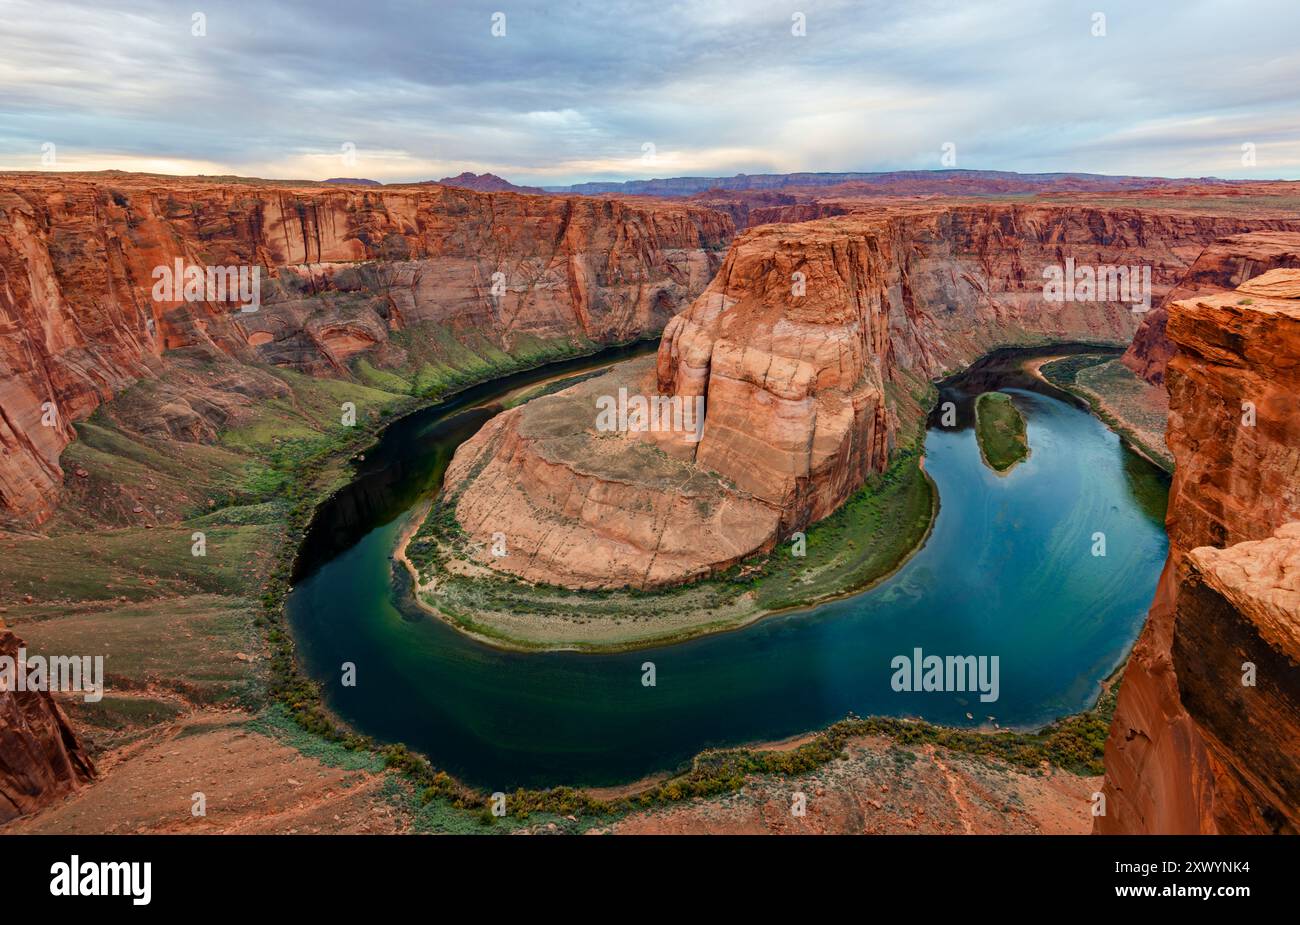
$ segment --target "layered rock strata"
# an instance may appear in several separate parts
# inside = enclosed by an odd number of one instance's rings
[[[1229,833],[1296,832],[1300,823],[1300,503],[1300,270],[1274,269],[1232,291],[1176,301],[1169,306],[1167,331],[1176,348],[1165,373],[1170,395],[1168,443],[1176,462],[1167,519],[1170,553],[1148,621],[1128,663],[1106,749],[1107,814],[1096,821],[1100,833]]]
[[[509,353],[523,339],[567,340],[579,344],[619,342],[654,333],[709,282],[734,231],[726,215],[685,204],[485,193],[434,185],[366,189],[108,175],[4,175],[0,180],[0,513],[37,523],[51,512],[62,476],[58,455],[75,435],[71,425],[138,379],[165,375],[172,351],[294,368],[313,375],[348,376],[351,362],[361,354],[377,366],[401,367],[407,356],[389,335],[424,323],[440,326],[452,341],[473,339]],[[258,271],[259,309],[211,290],[159,289],[161,268],[172,273],[177,266]]]
[[[905,395],[939,373],[962,366],[995,345],[1064,339],[1127,342],[1140,321],[1132,305],[1119,301],[1046,301],[1043,270],[1064,264],[1150,266],[1153,300],[1167,292],[1214,235],[1240,221],[1193,214],[1033,204],[943,208],[924,206],[889,208],[801,224],[757,227],[738,238],[709,288],[665,329],[652,382],[639,372],[614,375],[573,395],[546,397],[509,413],[459,449],[445,487],[483,565],[529,580],[584,587],[644,586],[691,579],[728,566],[833,512],[871,473],[883,470],[897,441],[901,413],[915,423],[922,409]],[[700,441],[670,433],[608,435],[596,431],[594,399],[620,391],[687,402],[703,400],[707,420]],[[647,454],[647,447],[682,465],[681,482],[721,485],[718,504],[671,504],[659,474],[642,480],[629,454]],[[718,542],[719,517],[746,510],[748,528]],[[519,554],[492,556],[490,537],[514,537]],[[552,439],[562,418],[563,440]],[[587,565],[576,562],[597,549]]]
[[[1174,344],[1166,334],[1167,303],[1205,294],[1229,290],[1271,269],[1300,267],[1300,222],[1274,222],[1291,230],[1249,232],[1231,236],[1210,245],[1197,258],[1184,277],[1144,319],[1122,359],[1123,363],[1141,378],[1153,384],[1163,384],[1166,366],[1174,351]]]

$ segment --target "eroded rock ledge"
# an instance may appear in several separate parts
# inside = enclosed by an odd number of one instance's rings
[[[1177,301],[1169,306],[1168,333],[1177,348],[1166,370],[1171,399],[1168,442],[1176,461],[1167,521],[1171,549],[1147,623],[1126,670],[1106,751],[1107,814],[1096,821],[1101,833],[1251,833],[1300,831],[1300,631],[1300,330],[1300,270],[1276,269],[1246,282],[1238,290]],[[1243,683],[1247,662],[1254,665],[1255,684]]]
[[[923,416],[920,398],[929,379],[968,363],[993,346],[1060,339],[1128,342],[1141,318],[1122,302],[1047,302],[1043,295],[1043,269],[1071,257],[1080,265],[1151,265],[1154,299],[1169,291],[1217,232],[1239,230],[1238,219],[1070,206],[896,207],[798,224],[755,227],[737,238],[712,284],[664,330],[653,379],[638,367],[504,414],[458,451],[444,488],[479,565],[530,581],[582,588],[666,585],[719,571],[835,511],[871,473],[883,471],[904,430],[914,434]],[[706,426],[698,443],[672,434],[607,435],[595,433],[595,397],[619,390],[706,402]],[[502,558],[491,551],[494,536],[503,536],[511,552]]]
[[[95,773],[92,763],[80,745],[64,713],[48,692],[13,691],[0,686],[0,824],[34,811],[60,796],[90,781]],[[0,622],[0,654],[16,661],[23,643]]]
[[[347,378],[357,357],[381,368],[404,368],[408,352],[391,335],[421,325],[424,337],[512,352],[529,340],[566,340],[578,345],[621,342],[656,333],[680,305],[704,290],[734,232],[728,215],[685,204],[478,192],[436,185],[379,188],[314,186],[131,175],[5,174],[0,180],[0,513],[25,524],[44,521],[53,510],[63,476],[58,456],[75,435],[72,425],[137,380],[162,378],[168,393],[155,409],[158,420],[179,440],[205,440],[248,400],[264,399],[278,384],[254,365],[271,364],[319,376]],[[154,300],[155,268],[176,266],[256,268],[260,272],[261,308],[247,314],[228,301]],[[176,357],[230,371],[197,388]]]
[[[1231,236],[1210,245],[1198,256],[1176,287],[1167,294],[1166,300],[1146,316],[1123,358],[1124,364],[1140,377],[1153,384],[1163,384],[1166,367],[1176,348],[1166,332],[1168,316],[1167,303],[1230,290],[1271,269],[1300,267],[1300,223],[1281,220],[1274,223],[1278,230],[1249,232]]]

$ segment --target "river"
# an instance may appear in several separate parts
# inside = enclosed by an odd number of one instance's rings
[[[1169,481],[1159,469],[1123,447],[1117,437],[1075,401],[1022,370],[1027,351],[1000,351],[940,386],[940,402],[928,423],[925,466],[939,489],[941,508],[928,542],[898,573],[868,591],[807,610],[770,617],[745,628],[669,646],[610,655],[506,652],[475,641],[412,605],[406,573],[390,559],[400,532],[422,500],[435,490],[455,449],[500,408],[500,397],[563,372],[578,373],[644,351],[643,347],[512,376],[395,423],[358,465],[356,482],[318,512],[303,548],[287,606],[301,664],[324,685],[328,705],[360,732],[422,751],[436,766],[489,791],[557,785],[613,785],[678,767],[704,748],[779,739],[828,725],[848,714],[913,716],[944,724],[1035,727],[1088,706],[1138,635],[1165,557],[1164,510]],[[998,699],[983,703],[975,692],[898,692],[890,662],[919,648],[925,655],[998,657]],[[1031,456],[1002,477],[983,465],[972,427],[974,397],[988,389],[1005,390],[1026,417]],[[948,400],[957,407],[957,424],[944,428],[941,409]],[[343,662],[356,665],[356,686],[340,685]],[[642,685],[645,662],[655,665],[656,685]]]

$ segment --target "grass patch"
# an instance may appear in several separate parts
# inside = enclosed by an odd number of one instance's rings
[[[330,767],[353,771],[363,771],[377,773],[383,770],[384,762],[379,756],[369,751],[350,749],[339,743],[325,740],[302,729],[282,704],[273,703],[246,724],[245,728],[266,736]]]
[[[1095,416],[1116,433],[1125,444],[1171,475],[1175,462],[1164,440],[1168,410],[1167,396],[1160,387],[1151,385],[1140,379],[1111,354],[1078,354],[1044,364],[1039,371],[1046,380],[1085,402]]]
[[[838,511],[806,529],[799,556],[794,541],[783,542],[770,553],[752,556],[712,578],[681,585],[652,589],[576,590],[542,583],[532,584],[501,574],[455,574],[447,568],[450,559],[464,557],[466,539],[454,517],[456,498],[438,498],[406,550],[423,580],[438,575],[437,595],[423,595],[424,600],[467,631],[516,648],[544,649],[558,644],[590,651],[611,651],[679,640],[740,625],[770,613],[809,605],[860,590],[890,574],[923,544],[937,510],[938,496],[919,463],[919,450],[907,449],[897,453],[886,471],[872,476]],[[519,634],[520,616],[530,617],[524,625],[532,635]]]
[[[976,432],[982,456],[986,464],[1000,473],[1004,473],[1029,456],[1025,418],[1015,406],[1010,396],[1000,392],[985,392],[976,399]]]

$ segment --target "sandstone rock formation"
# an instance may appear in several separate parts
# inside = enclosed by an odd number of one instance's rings
[[[1107,814],[1096,821],[1101,833],[1235,833],[1300,831],[1300,647],[1300,596],[1297,583],[1300,522],[1300,270],[1276,269],[1246,282],[1238,290],[1176,301],[1169,306],[1168,333],[1176,348],[1165,373],[1171,397],[1168,442],[1176,462],[1168,513],[1169,557],[1146,625],[1127,667],[1106,751]],[[1246,661],[1255,665],[1256,685],[1243,685]]]
[[[707,425],[698,446],[676,441],[677,454],[690,453],[698,467],[718,473],[778,513],[782,530],[793,531],[832,512],[871,471],[879,471],[887,460],[893,432],[885,402],[885,380],[890,377],[888,268],[870,227],[859,230],[831,223],[818,223],[746,236],[731,251],[717,279],[689,310],[671,320],[664,333],[658,357],[657,392],[689,399],[702,395],[707,409]]]
[[[1300,221],[1267,220],[1267,224],[1283,230],[1247,232],[1230,236],[1209,245],[1188,270],[1185,276],[1155,309],[1146,316],[1122,359],[1125,365],[1144,380],[1158,385],[1164,381],[1165,368],[1174,350],[1173,342],[1166,335],[1167,303],[1199,295],[1232,289],[1255,276],[1275,268],[1300,267]]]
[[[727,216],[691,205],[480,193],[431,184],[370,189],[171,179],[129,175],[8,175],[0,177],[0,474],[0,513],[38,522],[50,513],[62,477],[58,455],[75,434],[71,425],[134,381],[166,372],[169,351],[286,366],[316,375],[348,376],[350,361],[364,352],[375,365],[401,366],[405,354],[388,340],[393,332],[423,324],[437,326],[452,341],[474,339],[508,351],[525,338],[563,339],[576,346],[623,341],[658,332],[669,317],[705,287],[733,233]],[[250,313],[228,300],[185,300],[179,290],[164,301],[155,300],[156,268],[182,266],[258,268],[262,307]],[[181,432],[201,429],[179,398],[171,416]]]
[[[34,811],[54,799],[89,781],[95,774],[92,763],[79,744],[65,715],[49,693],[6,689],[4,680],[0,678],[0,824]],[[0,622],[0,656],[17,661],[23,643]]]
[[[792,194],[770,190],[732,190],[712,189],[691,196],[689,201],[730,215],[736,228],[742,229],[763,224],[803,222],[849,213],[852,209],[836,202],[816,199],[809,193]]]
[[[657,585],[705,575],[716,563],[729,563],[774,542],[779,524],[779,511],[685,459],[670,455],[645,438],[655,435],[624,432],[595,433],[596,400],[624,388],[634,395],[654,392],[654,362],[647,358],[553,396],[504,412],[459,448],[445,476],[444,493],[453,500],[460,525],[472,537],[483,540],[482,561],[529,580],[586,588]],[[491,551],[500,540],[505,550]]]
[[[1240,221],[1194,214],[1037,205],[896,206],[803,224],[754,227],[737,239],[714,280],[688,310],[671,320],[663,335],[653,382],[635,370],[509,412],[459,449],[444,488],[484,565],[530,580],[582,587],[641,586],[687,580],[725,567],[836,510],[871,472],[885,468],[902,424],[918,424],[923,409],[908,395],[945,370],[965,365],[993,346],[1037,340],[1080,339],[1127,343],[1140,318],[1122,302],[1047,302],[1042,270],[1071,256],[1079,265],[1151,265],[1154,298],[1170,289],[1209,240]],[[619,391],[706,402],[706,426],[698,443],[678,434],[607,435],[595,433],[594,400]],[[518,550],[505,557],[490,555],[491,536],[505,534]]]
[[[436,182],[442,185],[485,192],[514,192],[534,194],[544,194],[542,188],[516,185],[492,173],[477,174],[467,171],[453,177],[445,177]]]

